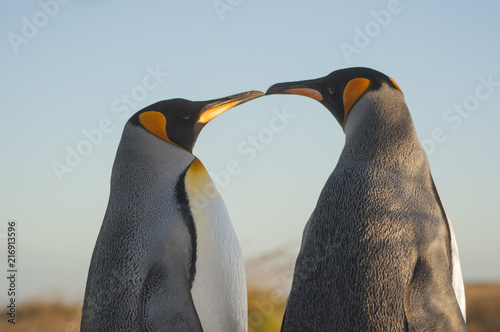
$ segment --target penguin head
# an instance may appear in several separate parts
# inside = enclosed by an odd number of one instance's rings
[[[332,113],[343,129],[348,115],[355,104],[359,100],[369,91],[375,91],[381,88],[384,83],[402,93],[399,87],[393,79],[373,69],[361,67],[354,67],[335,71],[324,77],[317,79],[274,84],[267,90],[266,95],[275,94],[293,94],[307,96],[320,102]]]
[[[208,122],[224,112],[238,105],[259,97],[265,95],[261,92],[255,90],[246,92],[222,98],[206,101],[191,101],[184,99],[175,99],[160,101],[145,108],[135,114],[129,121],[133,124],[141,127],[152,134],[169,143],[186,150],[192,153],[192,149],[201,130]]]

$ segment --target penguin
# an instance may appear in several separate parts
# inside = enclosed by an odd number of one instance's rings
[[[203,164],[191,152],[201,130],[209,121],[233,107],[264,95],[256,90],[219,99],[195,102],[183,99],[174,99],[157,102],[135,113],[125,125],[112,170],[110,194],[107,208],[91,259],[84,298],[81,325],[81,332],[116,331],[247,331],[247,302],[245,269],[241,249],[224,203]]]
[[[274,84],[265,94],[291,94],[307,96],[320,102],[332,113],[345,132],[345,144],[336,166],[323,188],[316,205],[304,229],[300,251],[296,261],[291,290],[287,302],[281,331],[466,331],[464,287],[455,236],[446,212],[433,180],[426,154],[419,140],[401,89],[392,78],[372,69],[359,67],[337,70],[322,78],[303,81]]]

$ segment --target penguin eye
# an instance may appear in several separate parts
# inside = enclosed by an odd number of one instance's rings
[[[328,93],[331,95],[334,93],[335,89],[334,87],[329,87],[328,89]]]
[[[191,115],[187,114],[186,115],[182,115],[181,118],[185,120],[187,120],[191,118]]]

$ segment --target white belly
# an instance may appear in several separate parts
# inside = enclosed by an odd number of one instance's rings
[[[197,233],[196,272],[191,292],[195,306],[203,328],[205,332],[247,331],[247,300],[245,271],[243,259],[239,243],[233,228],[225,205],[216,188],[205,169],[199,160],[196,159],[187,171],[185,185]]]
[[[452,258],[453,269],[452,274],[453,272],[452,278],[453,286],[457,300],[463,315],[464,321],[466,320],[466,309],[465,296],[464,285],[461,268],[461,265],[459,257],[458,249],[454,232],[448,218],[449,227],[451,234]]]
[[[466,320],[466,302],[465,295],[463,278],[461,268],[461,266],[456,239],[449,217],[444,206],[438,192],[438,198],[441,202],[441,206],[443,206],[449,229],[451,237],[452,261],[452,283],[457,301],[461,310],[465,322]]]

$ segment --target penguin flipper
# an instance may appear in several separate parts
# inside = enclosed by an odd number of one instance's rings
[[[142,330],[147,331],[187,331],[204,332],[192,298],[189,283],[181,282],[187,278],[176,278],[175,275],[169,274],[163,269],[156,267],[150,271],[145,283],[142,294]]]
[[[452,278],[453,286],[456,296],[458,302],[463,316],[466,322],[466,306],[464,284],[462,275],[461,266],[458,250],[456,239],[450,220],[436,186],[431,175],[432,185],[438,202],[442,211],[443,216],[446,220],[447,225],[450,236],[451,253],[452,261]]]
[[[432,267],[423,259],[419,258],[416,264],[412,281],[406,287],[404,293],[404,309],[408,328],[408,332],[433,331],[468,331],[455,296],[452,286],[441,281],[437,275],[432,271]]]

